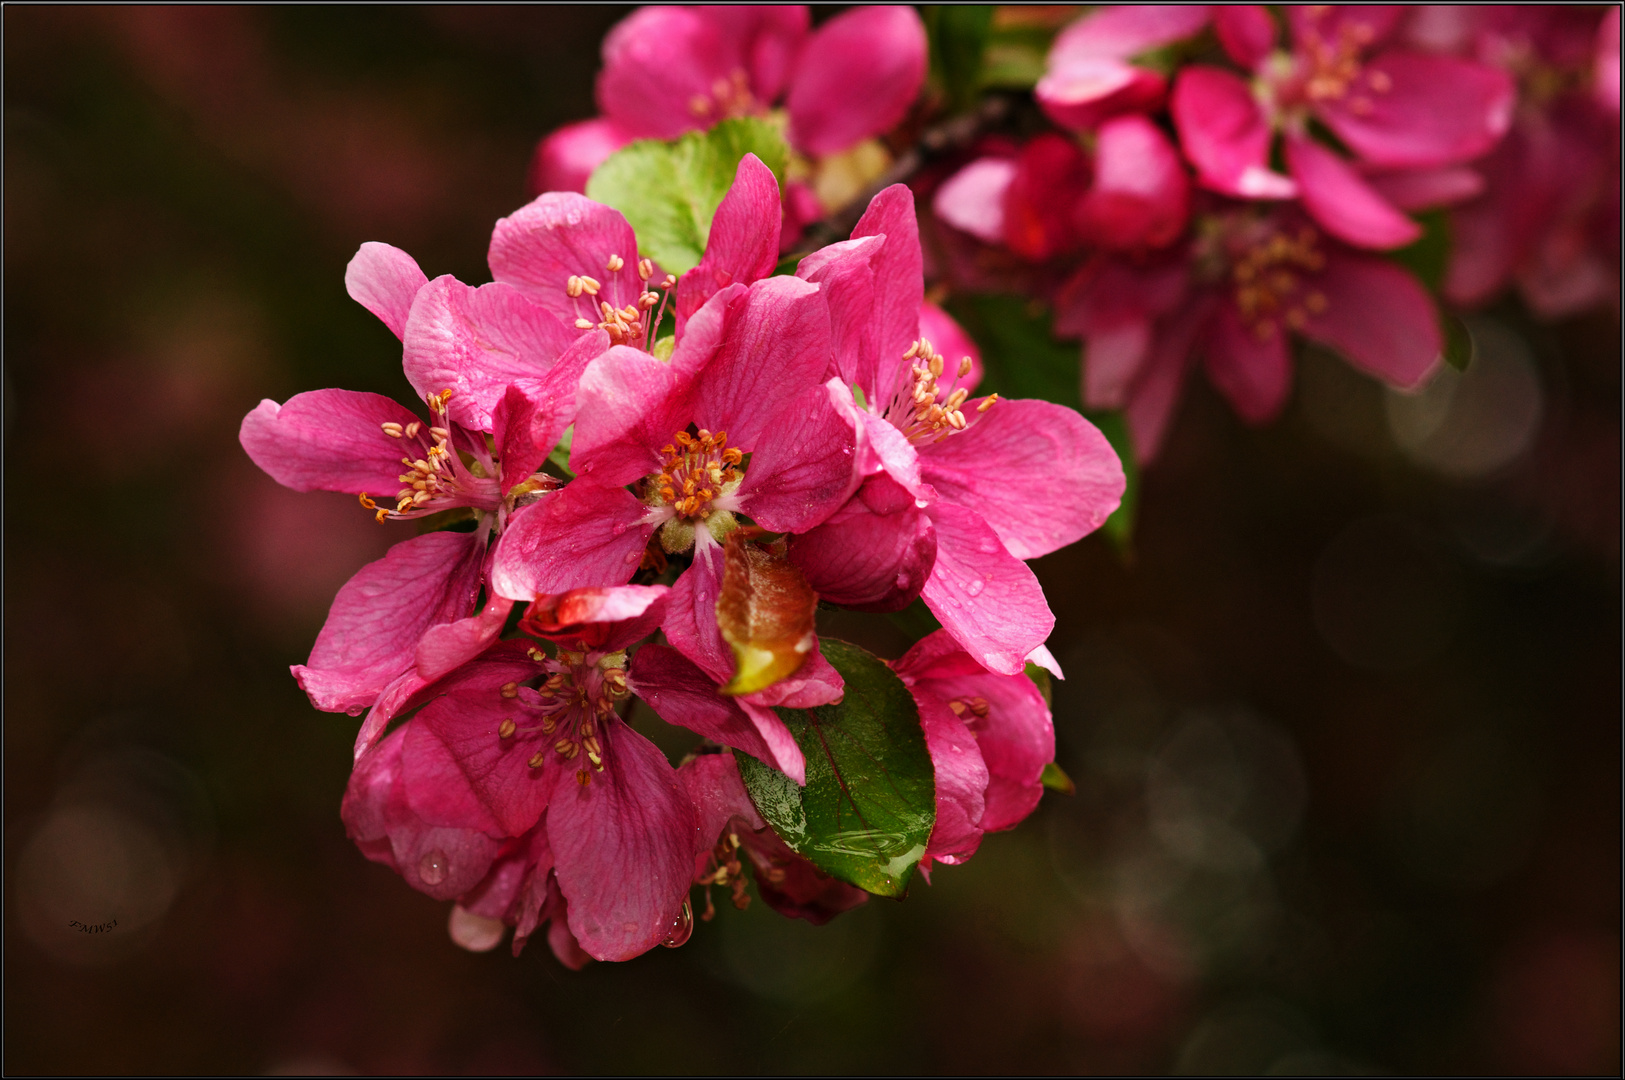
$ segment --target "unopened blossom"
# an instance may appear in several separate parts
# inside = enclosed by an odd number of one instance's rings
[[[412,864],[409,857],[431,841],[415,840],[410,848],[386,828],[394,864],[408,881],[434,895],[463,895],[486,876],[501,840],[544,827],[551,866],[568,909],[569,930],[587,953],[599,959],[629,959],[666,939],[682,917],[696,841],[693,807],[674,770],[655,746],[624,723],[616,709],[634,692],[628,681],[626,649],[659,627],[668,593],[661,585],[574,590],[533,602],[520,623],[521,631],[556,643],[550,651],[521,640],[501,642],[415,695],[422,708],[402,728],[397,782],[406,808],[425,826],[476,831],[455,851],[440,847]],[[372,815],[377,796],[368,796],[346,815],[361,840],[363,810]],[[358,760],[357,776],[371,775],[373,756],[384,755],[392,735]]]
[[[614,151],[637,138],[672,138],[689,131],[704,130],[728,116],[767,116],[782,103],[787,139],[796,153],[790,219],[795,226],[849,200],[890,163],[884,148],[871,140],[901,122],[924,82],[928,48],[923,23],[910,7],[878,6],[848,10],[809,32],[808,8],[800,7],[643,7],[615,26],[605,40],[596,96],[602,116],[563,128],[541,141],[531,167],[532,191],[583,191],[590,172]]]
[[[1243,419],[1258,424],[1276,416],[1287,401],[1291,383],[1291,339],[1296,334],[1335,350],[1357,367],[1399,388],[1416,388],[1438,367],[1442,345],[1437,313],[1426,289],[1406,270],[1384,258],[1351,249],[1326,236],[1300,213],[1216,202],[1196,216],[1190,242],[1152,258],[1096,257],[1066,284],[1057,300],[1056,331],[1084,338],[1084,395],[1087,406],[1125,411],[1139,461],[1155,458],[1192,360],[1201,357],[1210,380]]]
[[[1102,434],[1076,412],[1047,402],[971,398],[973,363],[967,355],[951,361],[919,334],[923,296],[922,263],[912,193],[896,184],[877,195],[847,241],[803,258],[797,273],[829,289],[836,344],[831,385],[859,433],[863,485],[846,507],[822,526],[790,540],[790,554],[823,598],[884,611],[910,602],[914,588],[950,634],[992,671],[1017,673],[1054,626],[1037,580],[1023,562],[1074,542],[1103,523],[1117,505],[1125,486],[1121,464]]]
[[[1354,246],[1388,250],[1414,241],[1421,232],[1372,177],[1384,171],[1446,170],[1489,152],[1508,129],[1514,101],[1514,86],[1502,71],[1471,60],[1425,53],[1389,44],[1403,11],[1399,7],[1308,6],[1289,9],[1290,47],[1276,48],[1273,23],[1258,9],[1218,8],[1228,22],[1245,22],[1241,30],[1218,35],[1231,57],[1251,71],[1250,80],[1217,66],[1188,64],[1177,77],[1168,105],[1183,148],[1204,187],[1234,197],[1252,199],[1296,199],[1323,230]],[[1353,155],[1352,161],[1314,138],[1309,129],[1311,119],[1325,125]],[[1271,170],[1270,155],[1278,132],[1282,137],[1288,176]]]
[[[577,479],[516,515],[493,560],[492,581],[495,594],[517,601],[581,586],[623,584],[641,566],[652,541],[660,559],[686,555],[693,560],[676,581],[666,632],[673,645],[714,677],[718,675],[715,651],[715,604],[722,576],[721,541],[744,521],[784,534],[812,529],[843,503],[857,483],[853,431],[822,384],[831,356],[829,307],[821,287],[795,277],[770,277],[780,228],[779,190],[772,172],[748,154],[716,214],[704,259],[678,286],[678,332],[667,360],[652,354],[648,340],[625,336],[588,366],[580,381],[570,463]],[[547,211],[499,228],[501,263],[513,275],[521,267],[528,287],[538,297],[560,282],[580,281],[582,260],[606,258],[606,243],[635,254],[635,240],[621,215],[576,195],[538,199],[575,200],[581,209],[568,215]],[[739,746],[799,777],[803,766],[798,748],[767,704],[751,712],[761,735]],[[549,293],[554,304],[574,301],[570,285]]]
[[[587,361],[609,344],[603,335],[568,331],[550,315],[501,284],[472,289],[447,277],[429,283],[410,256],[385,244],[366,244],[352,261],[345,277],[350,293],[404,339],[407,379],[423,395],[424,411],[418,414],[381,395],[334,389],[301,393],[281,405],[266,399],[243,419],[239,440],[250,457],[277,481],[298,491],[329,490],[355,494],[363,510],[384,524],[455,511],[475,517],[475,531],[435,533],[404,540],[380,560],[363,568],[339,591],[307,664],[291,669],[318,709],[359,713],[413,670],[420,643],[435,627],[454,626],[449,638],[493,639],[506,609],[482,619],[474,615],[488,540],[501,531],[510,512],[555,485],[538,467],[574,414],[574,385]],[[493,432],[494,455],[484,433]]]
[[[936,777],[937,818],[922,865],[928,870],[932,861],[961,864],[975,852],[983,833],[1011,828],[1033,811],[1042,795],[1041,773],[1055,755],[1051,712],[1036,684],[1025,674],[1006,675],[989,672],[945,631],[937,631],[915,644],[901,659],[890,664],[912,693],[919,708]]]

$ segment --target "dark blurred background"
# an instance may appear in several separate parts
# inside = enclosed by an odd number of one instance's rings
[[[1244,429],[1204,387],[1194,387],[1144,488],[1131,551],[1094,537],[1037,564],[1059,620],[1052,646],[1068,672],[1055,701],[1060,760],[1079,786],[899,904],[878,900],[821,928],[727,905],[682,948],[571,974],[539,942],[522,957],[465,954],[446,938],[446,909],[359,856],[337,817],[356,720],[314,712],[292,680],[340,583],[397,538],[343,496],[286,492],[256,470],[235,442],[239,418],[259,400],[332,385],[403,395],[398,342],[343,291],[344,263],[366,239],[406,247],[429,272],[482,282],[489,225],[520,204],[530,147],[552,126],[589,115],[599,40],[625,8],[48,8],[5,8],[5,1069],[10,1072],[1617,1072],[1620,1066],[1620,335],[1615,313],[1538,326],[1511,304],[1471,318],[1475,361],[1417,397],[1394,396],[1327,356],[1305,356],[1288,416],[1267,431]]]

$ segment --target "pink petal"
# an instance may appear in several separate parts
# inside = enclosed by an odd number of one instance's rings
[[[971,359],[971,366],[966,375],[954,379],[951,388],[975,389],[983,376],[983,366],[979,350],[974,341],[948,313],[933,303],[927,301],[922,303],[919,314],[919,335],[931,342],[946,359],[948,371],[957,372],[957,365],[965,358]]]
[[[1267,161],[1273,133],[1248,84],[1230,71],[1193,64],[1182,69],[1176,80],[1170,102],[1170,110],[1185,156],[1197,170],[1199,182],[1212,190],[1242,198],[1289,198],[1297,193],[1293,181],[1269,170]]]
[[[526,633],[555,641],[576,652],[607,654],[622,650],[653,633],[664,619],[668,586],[626,586],[583,588],[552,596],[538,597],[526,611],[519,627]]]
[[[1438,366],[1443,344],[1433,301],[1421,284],[1407,271],[1382,258],[1332,250],[1317,284],[1328,300],[1325,311],[1309,318],[1302,329],[1305,335],[1342,353],[1352,364],[1397,387],[1408,389],[1421,385]]]
[[[719,290],[735,282],[749,284],[772,274],[778,260],[782,219],[778,183],[770,169],[751,152],[740,160],[734,181],[720,203],[713,219],[705,252],[699,264],[682,276],[677,292],[677,329],[680,334],[689,316]]]
[[[1395,50],[1383,53],[1365,67],[1364,74],[1342,98],[1324,103],[1318,111],[1323,121],[1353,153],[1373,165],[1396,167],[1428,167],[1464,162],[1487,152],[1509,130],[1516,89],[1509,75],[1489,66],[1457,58]]]
[[[973,511],[945,501],[931,507],[937,535],[937,559],[921,596],[950,635],[989,670],[1009,674],[1024,672],[1026,654],[1046,640],[1055,623],[1033,571],[1004,548],[993,529]]]
[[[831,363],[825,377],[839,376],[845,385],[858,382],[864,373],[874,298],[874,272],[871,261],[886,241],[881,235],[830,244],[804,257],[797,266],[796,276],[819,286],[829,311],[831,330]]]
[[[729,682],[735,670],[735,659],[731,649],[723,640],[716,621],[715,606],[721,590],[723,559],[723,549],[703,534],[706,541],[696,544],[693,563],[678,576],[668,600],[668,616],[663,628],[670,644],[696,665],[715,683],[719,685]]]
[[[1098,131],[1093,184],[1076,210],[1076,222],[1085,241],[1110,250],[1168,246],[1182,234],[1189,215],[1190,183],[1178,154],[1161,129],[1142,116],[1130,115],[1107,121]]]
[[[1088,336],[1122,329],[1126,325],[1169,314],[1189,303],[1191,262],[1188,251],[1175,250],[1137,257],[1131,262],[1120,257],[1097,256],[1064,283],[1056,299],[1055,331],[1059,336]]]
[[[876,195],[852,232],[852,239],[883,234],[887,243],[873,256],[874,282],[873,324],[866,348],[866,367],[862,373],[871,381],[855,380],[874,401],[888,401],[904,355],[915,339],[918,328],[918,312],[923,299],[923,263],[912,192],[903,184],[894,184]]]
[[[1304,51],[1316,42],[1334,47],[1340,37],[1347,37],[1368,47],[1378,44],[1393,31],[1407,9],[1402,5],[1292,5],[1286,11],[1293,42],[1298,51]]]
[[[353,299],[382,320],[398,338],[402,337],[413,300],[419,290],[428,280],[416,261],[406,252],[387,244],[376,242],[363,243],[346,268],[345,281],[347,291]]]
[[[801,152],[817,156],[839,152],[864,139],[887,131],[903,119],[922,87],[927,65],[927,44],[924,26],[912,8],[904,6],[857,7],[834,17],[815,30],[802,49],[786,100],[790,117],[789,139]]]
[[[484,878],[497,852],[498,841],[476,829],[428,825],[409,807],[404,789],[402,757],[407,731],[402,727],[358,763],[347,787],[340,812],[348,834],[367,858],[391,867],[416,889],[440,900],[450,900],[468,891]]]
[[[736,497],[746,513],[761,526],[775,532],[802,532],[817,525],[837,510],[858,487],[857,457],[853,427],[832,407],[826,387],[816,384],[807,386],[800,395],[770,419],[762,435],[753,444],[751,462]]]
[[[447,675],[435,680],[422,679],[415,665],[387,686],[367,715],[358,732],[354,748],[354,757],[357,761],[367,752],[396,718],[407,715],[443,694],[466,688],[480,688],[528,679],[537,673],[534,661],[526,654],[526,642],[516,641],[495,643],[481,655],[461,665]]]
[[[1160,108],[1166,91],[1166,80],[1158,73],[1111,57],[1080,57],[1053,64],[1035,87],[1034,94],[1043,112],[1060,127],[1077,132],[1092,130],[1105,120],[1128,113],[1153,111]]]
[[[318,709],[358,714],[377,699],[386,686],[411,668],[420,638],[431,625],[453,622],[471,613],[476,600],[484,545],[475,533],[437,532],[396,543],[384,558],[362,568],[339,590],[306,665],[293,666],[293,675]]]
[[[1140,319],[1089,335],[1085,342],[1083,376],[1083,400],[1088,407],[1096,409],[1121,409],[1149,350],[1152,338],[1151,320]]]
[[[730,444],[752,451],[780,410],[804,398],[806,389],[822,381],[830,360],[829,311],[818,287],[793,276],[778,276],[755,282],[744,295],[742,302],[729,306],[724,339],[714,358],[697,374],[693,423],[712,431],[726,431]],[[669,440],[673,432],[667,431],[662,442]]]
[[[575,588],[624,584],[635,573],[654,527],[643,520],[648,509],[623,488],[605,488],[580,477],[512,515],[498,543],[490,573],[490,586],[497,595],[526,602],[540,595],[561,593]]]
[[[1004,196],[1005,245],[1022,257],[1039,262],[1073,248],[1079,240],[1074,222],[1075,207],[1087,189],[1090,165],[1073,139],[1047,132],[1027,142],[1017,157],[1015,174]]]
[[[404,427],[418,418],[391,399],[376,394],[334,389],[298,393],[282,406],[267,398],[243,418],[238,439],[253,462],[282,485],[297,491],[329,490],[355,494],[391,494],[400,487],[402,441],[385,434],[381,424],[394,423]]]
[[[770,710],[753,707],[749,713],[739,700],[717,694],[717,682],[677,651],[664,645],[645,645],[635,654],[629,674],[629,685],[664,721],[686,728],[717,743],[744,751],[804,782],[805,759],[787,728]],[[706,847],[716,842],[712,833]]]
[[[487,258],[495,280],[516,287],[559,319],[568,328],[574,328],[579,317],[596,325],[602,317],[597,304],[605,301],[617,308],[636,303],[644,288],[637,271],[637,243],[632,229],[619,212],[576,193],[554,192],[543,195],[495,224]],[[588,276],[601,283],[599,294],[570,298],[566,290],[571,276]],[[613,255],[624,263],[618,272],[607,269]]]
[[[1465,166],[1446,166],[1441,168],[1409,170],[1367,176],[1372,188],[1382,200],[1405,212],[1416,212],[1451,205],[1471,199],[1482,193],[1485,187],[1484,177],[1476,170]]]
[[[608,347],[608,336],[599,331],[583,336],[514,287],[497,281],[474,289],[448,276],[436,279],[419,292],[406,328],[403,366],[413,387],[421,397],[453,389],[448,408],[451,418],[473,431],[491,431],[491,415],[511,384],[544,379],[564,354],[581,338],[585,342],[573,355],[576,374],[592,356]]]
[[[1265,7],[1258,5],[1215,5],[1213,12],[1214,31],[1227,55],[1240,66],[1249,70],[1255,69],[1274,47],[1276,36],[1275,24]]]
[[[936,817],[925,854],[925,860],[938,860],[953,864],[962,863],[975,853],[982,836],[981,820],[985,810],[984,793],[988,783],[989,774],[976,740],[965,725],[940,698],[912,687],[934,772]]]
[[[1160,449],[1191,363],[1193,342],[1211,313],[1211,303],[1194,302],[1185,310],[1158,328],[1151,349],[1124,409],[1125,417],[1133,441],[1136,460],[1142,467],[1152,461]]]
[[[1315,220],[1331,234],[1355,246],[1384,250],[1403,246],[1421,237],[1421,227],[1390,205],[1347,163],[1341,160],[1334,152],[1307,138],[1292,135],[1286,141],[1286,160],[1299,189],[1305,208]]]
[[[608,118],[596,117],[560,127],[538,143],[528,169],[526,183],[527,197],[532,198],[547,192],[584,192],[587,181],[595,169],[617,151],[635,139]]]
[[[789,538],[789,557],[801,569],[816,592],[825,602],[867,611],[895,611],[907,606],[919,595],[935,561],[935,531],[929,515],[915,504],[915,499],[886,475],[870,477],[856,496],[826,522],[811,531]]]
[[[689,889],[696,836],[695,810],[673,768],[654,745],[623,723],[611,722],[600,729],[606,767],[589,775],[590,782],[582,785],[572,769],[550,770],[553,788],[548,806],[547,824],[560,889],[569,901],[568,925],[583,950],[600,960],[627,960],[657,945],[670,934]]]
[[[718,82],[727,89],[734,70],[745,76],[737,41],[724,34],[718,24],[699,9],[674,7],[641,7],[611,29],[602,46],[603,65],[597,78],[596,97],[602,113],[634,137],[674,138],[686,131],[705,129],[723,116],[713,95]]]
[[[1209,326],[1202,348],[1209,378],[1244,420],[1257,425],[1273,419],[1284,406],[1290,389],[1291,375],[1290,354],[1284,326],[1274,325],[1262,336],[1244,322],[1233,304],[1225,303]]]
[[[482,653],[498,639],[514,602],[501,597],[491,597],[483,610],[476,615],[431,627],[425,631],[413,656],[419,677],[426,681],[438,680]]]
[[[691,410],[691,390],[677,359],[666,363],[645,352],[625,346],[613,346],[587,367],[577,387],[577,421],[570,454],[570,465],[577,475],[605,485],[618,486],[658,471],[662,460],[659,449],[689,425]],[[712,301],[718,307],[727,305],[736,293]]]
[[[1013,159],[986,157],[970,162],[941,185],[932,199],[932,209],[942,221],[989,244],[1002,245],[1005,230],[1004,211],[1005,194],[1017,171]]]
[[[1595,68],[1595,93],[1597,101],[1603,108],[1617,117],[1621,111],[1621,16],[1619,6],[1610,6],[1598,28]]]
[[[778,708],[807,709],[838,702],[844,697],[844,678],[825,658],[816,646],[795,673],[765,689],[741,698],[742,703]]]
[[[751,801],[739,775],[736,760],[731,752],[692,755],[679,766],[677,772],[695,806],[698,825],[696,855],[702,867],[706,861],[712,848],[732,821],[737,818],[749,828],[758,830],[768,827]]]
[[[759,102],[768,103],[777,99],[789,82],[794,62],[806,38],[810,21],[808,8],[800,5],[730,5],[698,8],[745,61],[754,95]]]
[[[1123,59],[1163,47],[1193,36],[1203,30],[1211,11],[1208,5],[1115,5],[1100,8],[1072,23],[1057,36],[1048,57],[1050,66],[1080,58],[1108,57]]]
[[[538,750],[546,750],[551,764],[553,757],[548,740],[538,735],[517,735],[504,739],[498,732],[504,720],[510,718],[524,726],[531,718],[500,693],[500,682],[440,694],[410,721],[404,760],[409,797],[415,811],[433,822],[483,828],[494,834],[521,835],[537,823],[548,804],[549,785],[546,773],[557,770],[530,767],[529,762]]]
[[[1064,680],[1065,677],[1059,664],[1047,645],[1041,645],[1028,654],[1027,661],[1050,673],[1054,678]]]
[[[921,448],[922,477],[936,489],[941,500],[971,509],[996,532],[1006,551],[1018,559],[1035,558],[1072,543],[1100,526],[1119,505],[1126,484],[1121,462],[1102,433],[1075,411],[1043,400],[999,400],[965,430]]]

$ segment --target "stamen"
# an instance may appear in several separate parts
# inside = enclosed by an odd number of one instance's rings
[[[619,272],[625,265],[624,260],[617,254],[611,254],[606,264],[606,270],[611,273]]]
[[[502,686],[500,692],[501,696],[506,699],[512,699],[517,697],[518,691],[518,686],[517,682],[509,682]]]
[[[512,718],[505,718],[500,725],[498,730],[499,738],[504,740],[512,737],[517,729],[516,725]]]
[[[529,768],[540,768],[545,762],[545,752],[537,752],[527,762]]]
[[[641,258],[637,265],[637,271],[639,276],[642,281],[647,282],[652,275],[653,271],[653,265],[651,260],[647,258]]]
[[[579,279],[581,283],[582,290],[589,295],[596,296],[602,287],[600,282],[592,277],[583,275]]]
[[[382,422],[381,427],[385,434],[394,438],[401,438],[403,433],[403,429],[402,425],[396,422]]]

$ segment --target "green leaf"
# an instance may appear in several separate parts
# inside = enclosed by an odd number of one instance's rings
[[[1053,707],[1053,692],[1050,671],[1031,661],[1026,661],[1024,673],[1038,688],[1046,704]]]
[[[1466,371],[1473,354],[1473,343],[1471,335],[1465,323],[1457,316],[1446,312],[1441,314],[1441,328],[1444,341],[1443,360],[1457,371]]]
[[[549,454],[547,461],[562,471],[566,477],[571,478],[575,475],[568,465],[573,439],[573,424],[565,429],[558,444]]]
[[[1075,13],[1060,9],[1006,6],[997,9],[989,28],[983,53],[980,80],[981,86],[1023,90],[1031,90],[1046,72],[1048,52],[1060,26],[1075,17]],[[1058,10],[1061,16],[1058,21],[1055,16]]]
[[[697,265],[703,255],[716,208],[732,183],[740,160],[748,153],[755,153],[774,173],[782,185],[788,150],[780,128],[769,120],[749,117],[724,120],[706,132],[691,132],[674,141],[643,140],[632,143],[607,159],[592,175],[587,184],[588,197],[621,211],[637,234],[640,253],[653,259],[666,271],[679,275]]]
[[[876,895],[900,897],[926,848],[935,819],[935,779],[916,705],[907,687],[881,660],[857,646],[826,637],[819,642],[824,656],[843,676],[846,690],[841,702],[808,710],[777,709],[806,757],[806,787],[799,787],[788,776],[740,751],[736,753],[741,775],[756,807],[785,843],[826,873]]]
[[[1045,788],[1069,795],[1075,794],[1076,786],[1069,776],[1054,761],[1044,766],[1040,779],[1042,784]]]
[[[1418,214],[1416,220],[1423,230],[1422,235],[1411,244],[1392,252],[1392,257],[1403,266],[1412,271],[1431,292],[1438,293],[1447,267],[1451,245],[1451,237],[1448,214],[1441,209]]]
[[[994,12],[992,5],[931,5],[923,10],[930,43],[932,70],[954,108],[962,110],[973,105],[980,87],[984,52]]]

